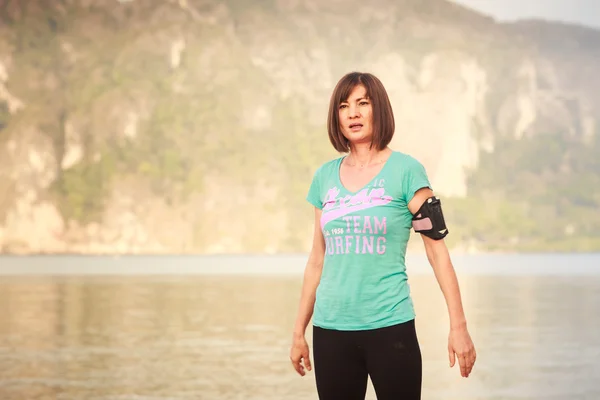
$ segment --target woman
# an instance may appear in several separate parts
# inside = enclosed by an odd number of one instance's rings
[[[330,101],[328,121],[329,139],[336,150],[347,155],[325,163],[316,171],[306,198],[315,208],[313,245],[305,270],[299,310],[294,330],[290,358],[295,369],[302,377],[311,366],[305,331],[311,317],[313,321],[313,348],[317,391],[321,400],[337,399],[364,399],[369,375],[379,400],[394,399],[421,399],[422,359],[415,329],[415,315],[405,270],[405,254],[411,227],[421,234],[427,255],[447,304],[450,322],[448,345],[450,367],[454,365],[457,356],[462,377],[469,377],[477,355],[468,332],[458,282],[443,237],[447,235],[440,203],[434,195],[425,170],[417,160],[406,154],[388,148],[395,129],[393,113],[386,91],[379,79],[370,74],[354,72],[346,75],[337,84]]]

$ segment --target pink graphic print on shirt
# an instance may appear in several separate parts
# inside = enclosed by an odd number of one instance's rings
[[[385,217],[362,215],[348,216],[354,212],[388,204],[392,201],[392,197],[385,194],[385,189],[381,187],[369,189],[364,189],[354,195],[339,196],[340,191],[336,186],[328,190],[325,200],[321,220],[321,227],[324,231],[327,255],[344,254],[385,254],[387,226]],[[341,218],[345,223],[345,227],[325,230],[326,223]],[[384,184],[382,178],[380,185]]]

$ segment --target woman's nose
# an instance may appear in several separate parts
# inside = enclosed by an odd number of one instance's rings
[[[350,106],[349,109],[349,116],[352,117],[356,117],[360,115],[358,107],[352,106]]]

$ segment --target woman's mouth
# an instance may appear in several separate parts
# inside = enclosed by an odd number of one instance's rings
[[[360,131],[363,126],[362,124],[358,123],[354,123],[349,125],[349,129],[354,132]]]

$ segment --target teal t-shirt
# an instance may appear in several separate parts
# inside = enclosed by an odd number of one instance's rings
[[[356,192],[349,191],[342,185],[339,175],[340,167],[344,157],[337,158],[324,164],[316,171],[306,199],[322,211],[321,226],[326,245],[323,270],[317,290],[312,324],[319,327],[340,330],[361,330],[378,328],[412,320],[415,314],[406,275],[405,256],[412,225],[412,215],[407,206],[417,190],[424,187],[431,187],[424,166],[413,157],[394,150],[379,173],[365,186]]]

